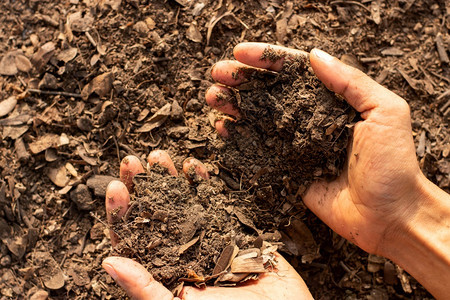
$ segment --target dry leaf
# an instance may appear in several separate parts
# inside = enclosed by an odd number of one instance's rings
[[[168,103],[158,110],[143,126],[136,130],[136,132],[149,132],[154,129],[161,126],[166,120],[171,113],[171,105],[172,104]]]
[[[180,255],[182,254],[192,246],[199,240],[199,236],[195,238],[190,241],[189,242],[182,245],[180,247],[178,250],[178,254]]]
[[[57,59],[66,63],[72,60],[76,57],[77,53],[77,48],[69,48],[62,51],[57,55]]]
[[[69,144],[69,140],[66,134],[64,133],[59,136],[57,134],[49,133],[38,138],[33,142],[29,144],[30,151],[34,154],[37,154],[49,148],[58,147]]]
[[[88,156],[88,154],[85,148],[81,146],[78,146],[77,149],[77,154],[86,162],[90,165],[92,166],[96,166],[97,164],[97,160]]]
[[[32,69],[32,65],[30,61],[26,56],[20,54],[15,57],[15,63],[18,70],[24,72],[28,72]]]
[[[420,81],[413,78],[409,76],[406,72],[401,69],[397,69],[402,76],[407,82],[414,90],[418,90],[420,87]]]
[[[241,223],[246,226],[254,230],[259,234],[261,234],[260,230],[258,230],[251,219],[247,217],[243,211],[239,208],[235,207],[233,212]]]
[[[5,100],[4,99],[1,103],[0,101],[0,117],[6,116],[8,114],[14,109],[17,103],[17,100],[15,96],[10,96],[10,97]]]
[[[91,80],[83,89],[81,93],[82,99],[87,100],[90,95],[95,92],[98,96],[103,97],[105,96],[111,91],[114,78],[112,72],[108,72],[100,75]]]
[[[319,253],[319,248],[313,237],[313,236],[309,229],[303,222],[296,218],[292,218],[289,225],[284,227],[287,235],[282,232],[282,241],[285,245],[287,249],[286,250],[290,252],[294,255],[302,255],[302,261],[309,262],[320,256]]]
[[[52,162],[57,160],[58,158],[58,156],[55,149],[51,148],[45,150],[45,160],[49,162]]]
[[[15,59],[15,58],[17,54],[17,50],[14,50],[14,51],[6,53],[3,57],[0,62],[0,73],[1,75],[5,75],[12,76],[18,73],[18,70],[16,66]]]
[[[190,25],[186,32],[186,37],[190,40],[194,42],[201,43],[203,38],[200,32],[197,27],[197,24],[194,20]]]
[[[232,261],[231,266],[231,272],[234,273],[265,273],[266,269],[264,268],[263,259],[262,257],[254,257],[250,258],[243,256],[245,257],[237,257]]]
[[[94,21],[94,18],[89,14],[85,14],[84,18],[81,11],[77,12],[69,15],[67,21],[70,25],[71,30],[75,32],[83,32],[88,31],[91,27]]]
[[[33,252],[32,254],[33,258],[32,258],[35,263],[40,266],[38,273],[42,281],[47,288],[53,290],[57,290],[63,287],[65,283],[64,275],[60,268],[58,264],[53,258],[50,253],[46,252]]]
[[[228,269],[231,264],[231,263],[236,256],[239,251],[239,250],[238,246],[234,245],[227,245],[222,251],[222,252],[217,261],[214,269],[211,275],[215,275],[220,273]]]
[[[32,56],[31,61],[37,70],[40,70],[46,65],[53,55],[55,51],[55,45],[53,42],[49,42],[45,44]]]
[[[65,166],[62,166],[58,168],[49,168],[47,172],[47,175],[54,184],[60,187],[65,187],[69,181],[70,178],[67,174],[67,170]]]

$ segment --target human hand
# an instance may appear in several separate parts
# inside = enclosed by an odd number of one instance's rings
[[[184,286],[178,299],[308,299],[313,299],[302,279],[289,263],[280,255],[276,252],[277,264],[276,269],[260,275],[257,281],[250,280],[235,287],[209,287],[202,289]],[[126,292],[133,299],[174,299],[172,293],[161,284],[155,281],[149,272],[140,264],[130,259],[121,257],[108,257],[103,262],[103,267]],[[130,197],[129,193],[133,188],[133,178],[136,174],[143,173],[144,169],[138,158],[134,156],[126,156],[120,166],[120,181],[112,181],[107,188],[105,202],[108,222],[112,224],[124,216],[129,206]],[[178,173],[169,155],[164,151],[156,150],[151,152],[147,160],[150,166],[156,163],[168,170],[169,174],[177,177]],[[189,170],[193,167],[197,175],[205,179],[209,178],[206,168],[197,159],[187,159],[183,164],[183,172],[189,180]],[[118,243],[118,238],[111,230],[111,242],[114,247]]]
[[[404,220],[414,213],[415,206],[411,205],[418,196],[424,178],[417,163],[412,135],[409,107],[405,100],[378,84],[362,72],[347,65],[322,51],[314,49],[309,56],[312,68],[319,79],[331,90],[341,95],[360,113],[363,120],[354,125],[353,138],[348,148],[348,161],[342,174],[332,182],[320,181],[313,184],[302,198],[307,206],[336,232],[371,253],[383,254],[386,240],[393,238],[397,229],[403,224]],[[220,61],[211,69],[212,77],[218,83],[229,86],[237,86],[247,79],[240,76],[234,76],[240,68],[249,66],[277,71],[281,70],[284,58],[274,62],[260,59],[266,47],[286,52],[288,56],[306,56],[306,52],[260,43],[244,43],[236,46],[233,53],[237,61]],[[240,118],[239,108],[223,99],[223,95],[231,95],[227,87],[215,84],[206,92],[206,101],[212,107],[224,113]],[[229,135],[224,125],[224,121],[217,121],[216,130],[225,138]]]

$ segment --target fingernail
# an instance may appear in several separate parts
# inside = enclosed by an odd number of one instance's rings
[[[317,48],[314,48],[312,51],[314,55],[318,57],[320,59],[326,62],[330,62],[332,61],[334,57],[327,53]]]
[[[118,276],[115,270],[110,264],[104,263],[103,262],[103,267],[110,276],[116,281],[118,277]]]

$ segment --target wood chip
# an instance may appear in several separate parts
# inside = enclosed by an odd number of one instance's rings
[[[231,266],[231,272],[234,273],[265,273],[266,269],[264,268],[263,259],[262,257],[251,258],[243,257],[237,257],[232,261]]]
[[[379,25],[381,23],[380,6],[380,1],[378,0],[376,1],[372,1],[370,9],[371,13],[371,17],[375,24]]]
[[[180,248],[178,250],[178,254],[180,255],[182,254],[191,247],[199,240],[199,236],[197,236],[197,237],[186,243],[180,246]]]
[[[381,51],[381,54],[385,56],[403,56],[404,54],[405,53],[401,50],[395,47],[390,47]]]
[[[445,48],[441,33],[438,33],[436,36],[435,41],[437,50],[438,50],[439,57],[441,61],[441,62],[449,64],[448,63],[450,62],[449,59],[446,48]]]
[[[419,157],[423,157],[425,153],[426,139],[426,132],[427,131],[423,130],[420,136],[418,145],[416,151],[416,152]]]

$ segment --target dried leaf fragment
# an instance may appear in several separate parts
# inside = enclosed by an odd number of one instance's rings
[[[168,103],[158,110],[143,126],[136,130],[136,132],[149,132],[154,129],[161,126],[167,119],[170,116],[171,112],[171,108],[172,104]]]
[[[47,175],[54,184],[60,187],[65,187],[69,181],[70,179],[67,173],[67,170],[65,166],[62,166],[58,168],[49,168],[47,172]]]
[[[17,100],[15,96],[10,96],[10,97],[5,100],[4,99],[1,103],[0,101],[0,117],[6,116],[8,114],[14,109],[17,103]]]
[[[69,48],[62,51],[57,55],[57,59],[66,63],[72,60],[76,57],[78,51],[77,48]]]
[[[53,42],[49,42],[45,44],[32,56],[31,61],[37,70],[41,70],[48,62],[54,54],[55,50],[55,45]]]
[[[222,252],[217,261],[214,269],[213,270],[212,275],[215,275],[220,273],[228,269],[231,264],[231,263],[236,256],[239,251],[239,250],[238,246],[234,245],[227,245],[222,251]]]
[[[6,53],[0,61],[0,74],[3,75],[12,76],[18,73],[18,70],[16,66],[15,59],[15,58],[17,54],[17,50]]]
[[[83,89],[81,93],[82,99],[87,100],[90,95],[95,92],[98,96],[103,97],[107,95],[111,90],[114,77],[112,72],[108,72],[100,75],[91,80]]]
[[[24,72],[28,72],[32,69],[32,65],[30,61],[26,56],[20,54],[15,57],[15,63],[18,70]]]
[[[180,248],[178,250],[178,254],[180,255],[182,254],[192,246],[199,240],[199,236],[197,236],[197,237],[186,243],[180,246]]]
[[[190,40],[197,43],[201,43],[203,38],[200,32],[197,27],[197,23],[195,21],[191,23],[186,32],[186,37]]]
[[[36,140],[28,145],[30,149],[33,154],[37,154],[49,148],[58,147],[69,144],[69,140],[66,134],[64,133],[59,136],[57,134],[49,133],[40,137]]]
[[[240,256],[235,258],[231,264],[231,272],[234,273],[264,273],[267,271],[266,270],[263,263],[263,258],[261,257],[251,257],[251,258],[244,256]]]

